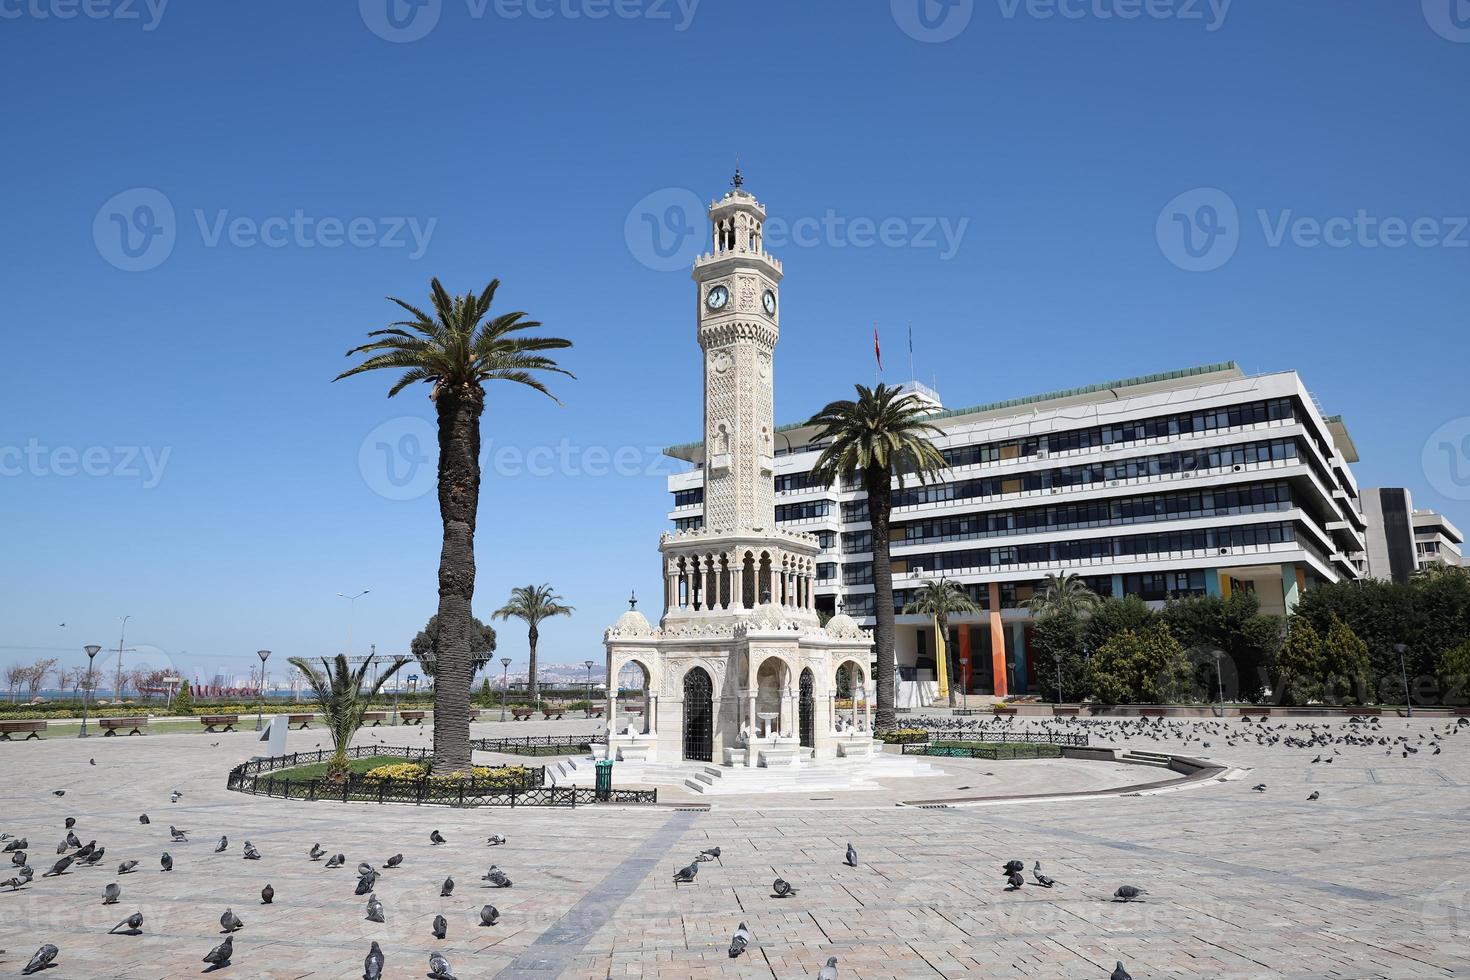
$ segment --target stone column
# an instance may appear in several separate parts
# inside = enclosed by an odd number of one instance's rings
[[[749,734],[746,746],[746,766],[750,768],[756,765],[756,690],[754,681],[751,677],[747,702],[747,722]]]
[[[744,573],[743,564],[738,552],[731,554],[730,561],[731,601],[730,609],[738,611],[744,609],[743,596],[743,577]]]

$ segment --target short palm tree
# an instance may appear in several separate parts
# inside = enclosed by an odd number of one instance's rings
[[[472,762],[469,738],[469,697],[472,669],[471,637],[473,618],[471,611],[476,572],[474,544],[480,488],[480,420],[485,408],[485,382],[508,381],[554,397],[542,381],[543,374],[571,375],[543,352],[571,347],[571,342],[561,338],[521,336],[518,332],[541,326],[520,311],[487,318],[500,281],[494,279],[479,295],[451,296],[436,278],[431,283],[432,314],[390,296],[411,317],[368,334],[375,339],[347,353],[370,355],[361,363],[338,376],[336,380],[372,370],[391,369],[403,372],[388,391],[390,398],[417,381],[429,384],[438,422],[438,493],[443,533],[438,579],[439,602],[436,614],[440,625],[434,693],[434,753],[436,765],[447,770],[468,771]]]
[[[331,662],[322,657],[320,671],[307,658],[293,657],[288,661],[303,674],[321,710],[335,752],[328,764],[328,778],[343,777],[348,771],[347,755],[354,734],[361,727],[364,714],[374,697],[393,674],[410,661],[408,657],[398,657],[364,689],[364,680],[372,660],[361,661],[354,670],[344,654],[338,654]]]
[[[944,578],[927,581],[916,593],[914,599],[903,607],[903,614],[918,614],[931,616],[935,620],[937,637],[943,637],[947,644],[949,616],[957,614],[981,612],[980,607],[965,590]],[[958,673],[954,669],[955,660],[953,652],[948,650],[947,670],[950,680],[948,686],[950,707],[957,705],[956,689],[953,680]]]
[[[1076,616],[1096,609],[1101,600],[1097,594],[1086,585],[1078,574],[1064,572],[1060,574],[1048,574],[1041,588],[1028,603],[1028,609],[1038,618],[1057,615]]]
[[[570,616],[575,608],[562,603],[562,597],[554,593],[549,584],[534,585],[512,588],[510,601],[492,614],[493,618],[500,619],[517,618],[525,622],[528,628],[529,665],[528,670],[529,696],[532,703],[539,703],[539,684],[537,674],[537,647],[539,639],[539,624],[546,619],[555,616]]]
[[[806,423],[819,429],[812,441],[829,441],[812,470],[813,481],[828,486],[843,475],[857,473],[867,494],[872,541],[874,587],[877,707],[875,725],[881,730],[894,728],[896,718],[894,708],[894,609],[889,534],[893,482],[901,488],[910,474],[924,484],[947,466],[941,452],[930,439],[942,430],[922,419],[930,410],[919,398],[880,383],[874,390],[857,384],[857,400],[833,401]]]

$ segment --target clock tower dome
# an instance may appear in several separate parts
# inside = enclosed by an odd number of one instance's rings
[[[774,530],[773,353],[779,334],[781,263],[763,249],[762,237],[766,210],[745,188],[738,169],[729,192],[709,206],[713,250],[697,258],[692,274],[698,291],[698,339],[704,355],[704,527],[719,532]]]

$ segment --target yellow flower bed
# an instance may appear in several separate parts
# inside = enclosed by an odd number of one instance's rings
[[[431,775],[427,766],[417,763],[399,763],[376,767],[365,774],[367,778],[389,780],[419,780],[428,776],[434,782],[458,782],[470,778],[460,770],[441,775]],[[523,766],[493,767],[476,766],[472,768],[473,778],[483,784],[494,786],[520,787],[525,786],[531,772]]]
[[[878,738],[885,743],[894,744],[915,743],[928,741],[929,735],[928,731],[924,729],[906,728],[901,728],[879,733]]]

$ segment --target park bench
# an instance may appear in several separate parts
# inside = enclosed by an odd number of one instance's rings
[[[11,734],[27,733],[24,740],[41,739],[40,733],[47,729],[47,722],[43,720],[5,720],[0,722],[0,741],[11,741]]]
[[[951,711],[952,716],[963,717],[973,716],[977,714],[977,709],[969,708],[956,708]]]
[[[1000,716],[1013,716],[1017,714],[1017,709],[1010,707],[1005,707],[997,705],[993,707],[993,714]]]
[[[590,718],[599,718],[603,717],[604,711],[604,706],[599,704],[592,707],[590,711]]]
[[[548,704],[542,707],[543,718],[546,720],[560,720],[565,712],[565,707]]]
[[[528,707],[512,707],[511,712],[514,721],[528,720],[533,714],[533,709]]]
[[[288,714],[287,718],[288,722],[288,726],[297,726],[298,730],[307,729],[314,716],[309,713],[304,714]]]
[[[407,710],[400,712],[400,716],[404,724],[414,724],[422,726],[426,713],[424,710]]]
[[[1154,708],[1140,708],[1139,713],[1140,717],[1149,718],[1164,718],[1168,714],[1167,709],[1160,707]]]
[[[147,717],[123,717],[119,718],[99,718],[98,723],[104,730],[103,737],[115,736],[118,729],[128,729],[127,735],[143,735],[141,729],[148,726],[149,721]]]
[[[371,722],[370,727],[379,727],[386,718],[386,712],[378,711],[370,711],[363,714],[362,719],[365,724]]]
[[[476,708],[471,708],[469,713],[471,721],[478,721],[482,713],[482,709]]]
[[[222,727],[225,732],[235,731],[234,727],[238,722],[238,715],[201,715],[198,720],[205,728],[205,733],[216,733],[216,727]]]
[[[1077,717],[1080,713],[1080,708],[1075,706],[1062,706],[1058,705],[1053,707],[1053,715],[1061,717]]]

